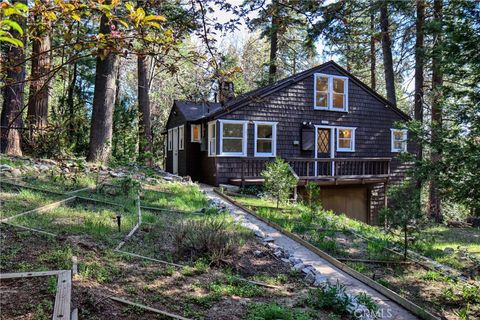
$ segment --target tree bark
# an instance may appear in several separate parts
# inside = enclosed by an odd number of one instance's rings
[[[36,134],[35,129],[41,129],[46,127],[48,123],[49,82],[49,77],[48,72],[50,71],[51,59],[51,55],[50,50],[51,48],[50,29],[48,24],[42,32],[33,38],[32,45],[31,79],[27,115],[27,123],[30,130],[31,134]],[[45,0],[43,1],[46,5],[51,1]],[[36,21],[40,19],[39,17],[35,17]]]
[[[393,66],[392,49],[392,45],[390,36],[389,15],[388,10],[388,6],[389,2],[385,0],[382,3],[380,7],[380,22],[382,37],[382,43],[383,61],[385,77],[386,88],[387,94],[387,99],[394,105],[396,105],[395,83]]]
[[[77,62],[74,62],[73,67],[72,75],[70,81],[67,91],[67,95],[66,102],[68,110],[68,126],[67,124],[68,132],[68,136],[71,144],[73,143],[75,135],[76,137],[75,130],[74,120],[75,116],[75,111],[74,96],[77,78],[78,68]]]
[[[272,17],[270,35],[270,50],[269,73],[269,82],[270,84],[275,82],[277,77],[277,64],[278,42],[278,30],[280,21],[279,18],[279,5],[277,0],[272,0]]]
[[[442,117],[441,102],[443,81],[442,60],[442,52],[441,48],[442,44],[442,28],[436,27],[433,32],[432,66],[432,97],[431,142],[432,146],[431,161],[434,166],[441,160],[441,150],[438,150],[440,144],[439,137],[442,125]],[[441,221],[442,219],[441,201],[440,194],[435,177],[433,177],[430,184],[429,201],[429,210],[430,216],[434,217],[437,221]],[[443,0],[434,0],[433,7],[433,11],[434,19],[440,27],[442,24],[442,20]]]
[[[110,52],[103,58],[97,56],[96,66],[95,85],[90,134],[89,149],[87,161],[92,162],[104,162],[108,161],[111,148],[112,134],[113,114],[115,102],[116,82],[116,76],[118,60],[116,55]],[[107,16],[102,16],[100,28],[100,33],[107,34],[111,32]]]
[[[24,64],[25,56],[24,48],[12,46],[8,48],[6,63],[6,76],[2,109],[1,122],[1,139],[0,148],[2,153],[14,156],[22,156],[21,141],[21,137],[20,128],[23,128],[23,122],[22,115],[24,99],[24,92],[25,70]],[[24,31],[26,23],[26,18],[18,17],[17,21]],[[13,1],[13,3],[18,2],[27,4],[26,0],[20,1]],[[13,31],[14,36],[18,37],[20,35],[15,31]],[[25,43],[25,38],[22,42]]]
[[[371,13],[370,18],[370,33],[371,31],[370,40],[370,85],[373,90],[376,90],[376,49],[375,40],[376,42],[375,35],[375,17],[374,13]]]
[[[153,143],[151,125],[151,112],[149,95],[150,75],[150,70],[152,61],[150,57],[142,55],[138,55],[138,94],[139,116],[139,154],[144,156],[144,160],[148,166],[153,164],[152,154],[153,148]]]

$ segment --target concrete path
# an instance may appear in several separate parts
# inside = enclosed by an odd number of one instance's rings
[[[208,197],[224,203],[237,221],[241,221],[246,227],[255,231],[260,230],[267,236],[271,237],[275,240],[275,244],[293,253],[294,257],[302,260],[305,265],[310,265],[323,275],[329,278],[331,283],[336,283],[337,279],[342,284],[346,286],[348,291],[355,294],[362,292],[366,292],[376,301],[380,308],[379,318],[384,319],[392,319],[396,320],[405,319],[418,319],[417,317],[399,305],[368,286],[337,268],[302,245],[290,238],[286,236],[276,229],[271,227],[262,221],[249,214],[249,213],[227,201],[214,192],[212,187],[201,184],[201,189],[206,192]]]

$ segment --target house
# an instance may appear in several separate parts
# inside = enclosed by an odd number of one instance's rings
[[[407,143],[407,132],[396,128],[395,123],[410,120],[408,116],[336,63],[331,61],[261,88],[231,99],[231,88],[227,87],[227,94],[220,89],[221,103],[174,102],[166,127],[166,167],[167,171],[213,185],[226,184],[246,185],[263,183],[260,173],[267,162],[277,155],[286,159],[299,180],[300,187],[311,181],[321,185],[321,200],[324,207],[368,223],[376,223],[379,209],[386,205],[385,191],[389,183],[402,179],[406,166],[396,157],[403,151],[412,151],[413,146]]]

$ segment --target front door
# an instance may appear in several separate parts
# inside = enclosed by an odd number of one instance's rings
[[[179,143],[178,134],[178,127],[177,127],[172,130],[173,140],[172,138],[173,144],[173,153],[172,151],[173,156],[172,161],[173,159],[172,172],[174,174],[178,174],[178,141]]]
[[[321,159],[326,159],[333,158],[333,152],[332,154],[333,146],[333,141],[332,137],[333,133],[333,128],[325,128],[319,127],[321,128],[317,128],[316,158]],[[322,162],[324,161],[318,161],[316,167],[316,176],[328,176],[333,175],[333,170],[332,162],[328,161]]]

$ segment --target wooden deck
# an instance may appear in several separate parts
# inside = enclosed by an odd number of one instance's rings
[[[390,164],[391,158],[326,158],[322,159],[304,158],[287,158],[292,174],[298,179],[298,185],[303,186],[309,182],[313,182],[322,185],[341,185],[368,184],[387,183],[390,177]],[[242,186],[249,185],[262,185],[265,180],[261,177],[261,173],[270,159],[264,158],[244,158],[242,161],[242,167],[241,176],[228,179],[230,184]]]

